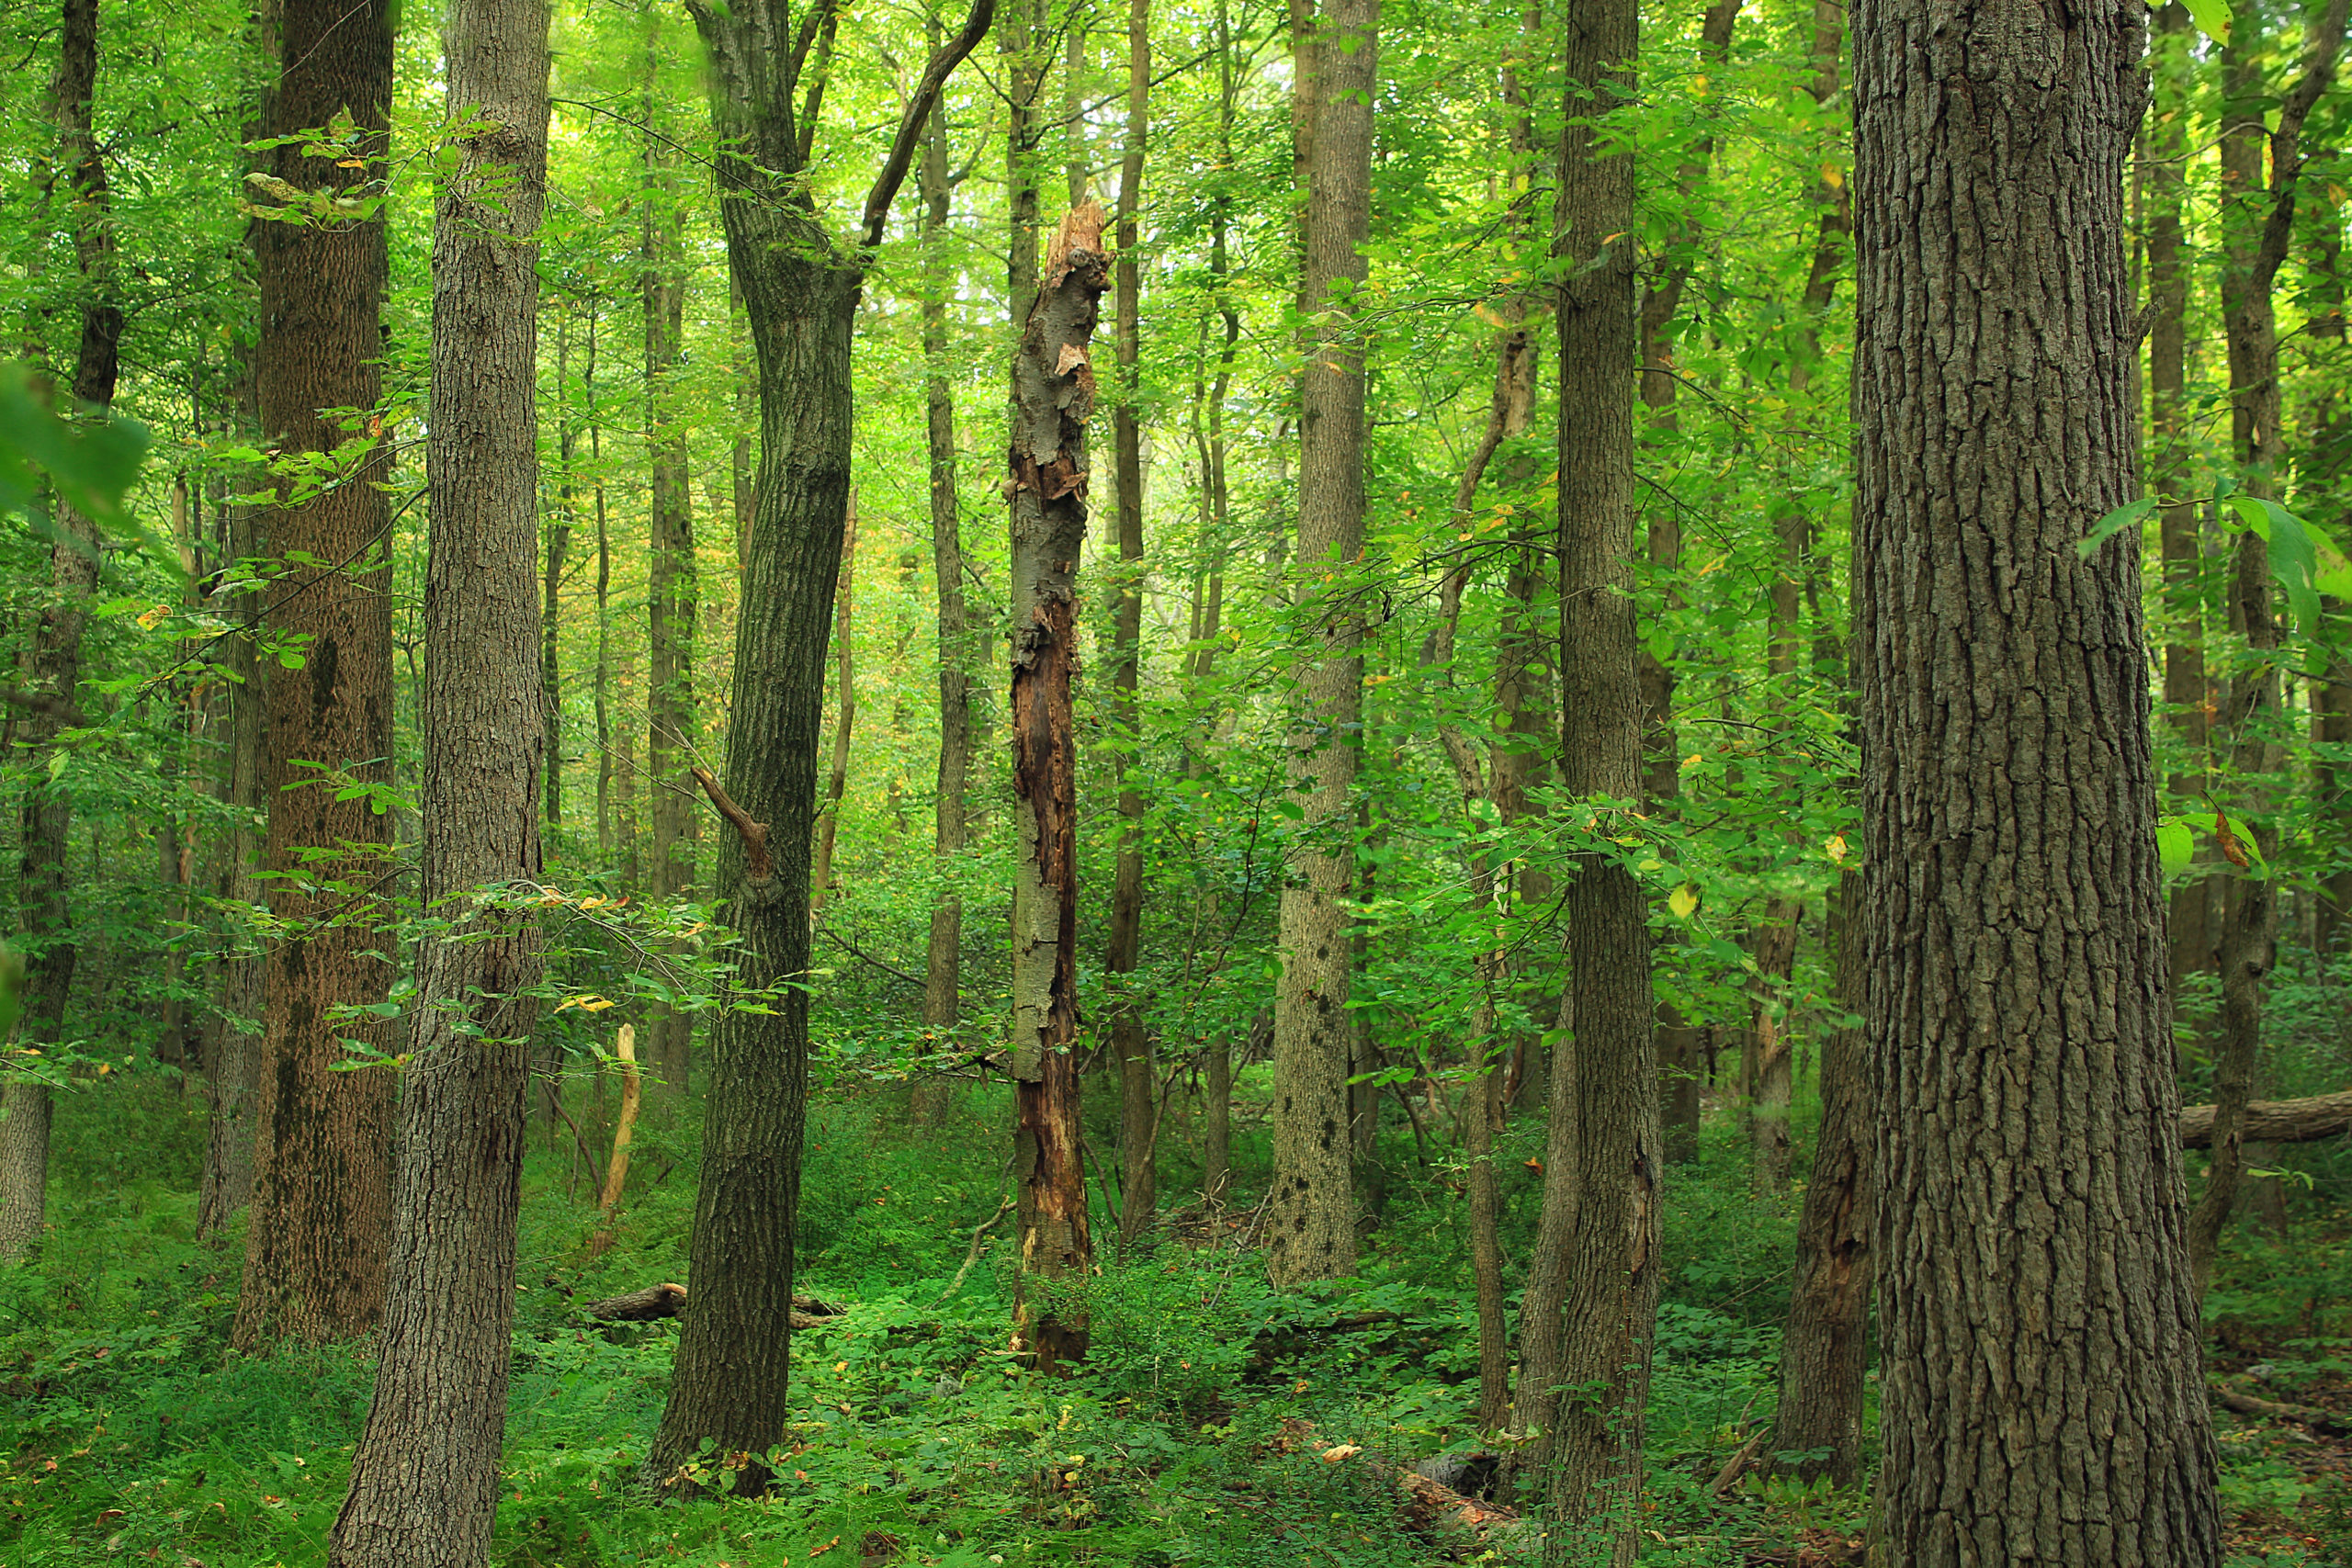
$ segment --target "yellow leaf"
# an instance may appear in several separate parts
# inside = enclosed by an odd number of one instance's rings
[[[151,630],[170,615],[169,605],[158,604],[138,616],[138,624],[143,629]]]
[[[596,1012],[607,1010],[616,1005],[614,1001],[600,997],[580,1002],[582,1010]]]
[[[347,158],[337,161],[336,166],[342,168],[364,169],[367,165],[367,161],[359,158]]]
[[[1694,753],[1683,760],[1679,765],[1680,769],[1685,770],[1697,766],[1702,761],[1702,754]]]
[[[1703,97],[1707,96],[1710,86],[1709,77],[1704,74],[1699,74],[1692,79],[1693,96]]]
[[[1826,851],[1828,856],[1833,862],[1841,863],[1849,852],[1849,847],[1841,833],[1832,837],[1826,845]]]
[[[2330,202],[2335,205],[2343,205],[2347,198],[2345,186],[2332,182],[2327,186],[2327,193]]]
[[[1821,177],[1824,184],[1833,191],[1842,189],[1844,179],[1842,173],[1833,165],[1824,164],[1821,169]]]
[[[1700,902],[1699,897],[1695,890],[1686,885],[1678,887],[1670,894],[1668,901],[1670,910],[1678,919],[1688,919],[1695,913]]]

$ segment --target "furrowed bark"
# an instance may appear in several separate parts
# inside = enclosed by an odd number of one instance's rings
[[[1283,969],[1275,1003],[1273,1169],[1267,1237],[1269,1272],[1279,1287],[1349,1274],[1358,1256],[1349,1132],[1350,953],[1339,907],[1353,883],[1351,790],[1361,749],[1362,620],[1350,580],[1358,568],[1365,508],[1363,353],[1349,300],[1369,269],[1360,249],[1369,232],[1374,91],[1376,82],[1379,0],[1329,0],[1301,55],[1314,63],[1297,91],[1312,109],[1304,292],[1316,321],[1302,378],[1297,597],[1315,644],[1305,652],[1290,768],[1294,798],[1306,808],[1302,842],[1292,852],[1291,880],[1282,892],[1279,941]]]
[[[1571,1129],[1564,1158],[1547,1168],[1538,1247],[1557,1253],[1562,1303],[1547,1322],[1531,1276],[1525,1334],[1556,1336],[1559,1395],[1549,1415],[1546,1563],[1604,1561],[1630,1566],[1638,1546],[1649,1355],[1658,1289],[1660,1129],[1646,901],[1630,872],[1615,858],[1587,851],[1574,857],[1567,899],[1569,979],[1564,1014],[1575,1035],[1555,1052],[1554,1130]],[[1642,794],[1641,714],[1634,602],[1633,372],[1640,355],[1634,287],[1634,160],[1608,147],[1590,118],[1632,100],[1639,22],[1634,0],[1606,0],[1570,21],[1563,52],[1567,96],[1554,255],[1565,267],[1559,290],[1561,654],[1566,712],[1561,781],[1585,831],[1596,831],[1605,799],[1636,805]]]
[[[453,0],[446,23],[447,92],[490,126],[460,140],[435,203],[425,634],[432,647],[422,701],[420,904],[451,927],[419,942],[384,1314],[375,1392],[328,1553],[332,1568],[479,1568],[487,1563],[499,1493],[533,1025],[542,966],[537,901],[547,727],[537,585],[537,235],[546,186],[549,12],[544,0]]]
[[[270,807],[266,854],[271,913],[286,926],[266,954],[264,1061],[258,1083],[252,1217],[233,1341],[241,1348],[348,1338],[374,1326],[382,1309],[390,1204],[393,1075],[380,1066],[341,1071],[345,1037],[384,1051],[392,1037],[384,1021],[336,1010],[381,1003],[391,977],[378,904],[390,867],[392,819],[363,799],[339,801],[328,777],[390,784],[393,711],[388,549],[390,433],[373,422],[355,432],[322,409],[375,409],[381,399],[382,305],[389,276],[387,225],[380,215],[328,223],[270,221],[256,226],[262,330],[256,362],[264,442],[290,453],[338,451],[345,474],[315,498],[262,513],[263,553],[284,564],[269,587],[266,639],[300,661],[269,680],[263,794]],[[264,120],[271,137],[324,127],[347,109],[359,133],[356,170],[293,143],[270,151],[268,173],[303,190],[364,191],[387,176],[395,12],[387,0],[287,0],[280,12],[280,75]],[[323,860],[304,860],[304,851],[352,846]]]
[[[2123,174],[2143,108],[2144,5],[2119,0],[2065,13],[2009,0],[1955,14],[1919,0],[1862,0],[1855,14],[1856,393],[1855,607],[1864,849],[1861,909],[1872,1090],[1883,1442],[1873,1562],[1926,1568],[1997,1562],[2210,1568],[2222,1554],[2178,1154],[2138,541],[2119,535],[2086,562],[2075,548],[2099,517],[2138,496],[2134,321],[2124,260]]]
[[[810,899],[812,919],[821,910],[832,886],[832,867],[839,817],[844,796],[856,709],[854,677],[854,570],[857,527],[856,502],[854,489],[848,502],[836,599],[833,647],[836,682],[835,719],[831,767],[820,812]]]

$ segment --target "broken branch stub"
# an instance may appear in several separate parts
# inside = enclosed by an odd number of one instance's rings
[[[691,773],[725,819],[735,828],[746,849],[750,879],[755,883],[766,883],[773,874],[773,862],[768,847],[768,829],[765,825],[755,821],[731,799],[708,769],[695,767]]]

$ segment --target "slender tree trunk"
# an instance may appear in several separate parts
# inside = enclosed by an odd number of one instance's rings
[[[1564,1160],[1547,1167],[1539,1245],[1563,1276],[1556,1314],[1529,1282],[1526,1334],[1556,1336],[1559,1394],[1550,1412],[1547,1562],[1634,1560],[1638,1536],[1648,1366],[1658,1286],[1660,1139],[1646,903],[1630,872],[1615,858],[1589,852],[1575,856],[1567,901],[1570,1041],[1555,1054],[1572,1059],[1565,1074],[1555,1067],[1554,1127],[1570,1129]],[[1566,716],[1561,777],[1567,796],[1637,800],[1641,788],[1641,715],[1634,603],[1633,395],[1639,344],[1634,290],[1634,163],[1585,118],[1632,100],[1638,28],[1634,0],[1609,0],[1570,21],[1564,59],[1570,120],[1564,138],[1555,255],[1565,265],[1557,303],[1560,363],[1561,665]]]
[[[228,940],[234,944],[218,969],[217,1022],[206,1056],[208,1117],[205,1167],[198,1201],[197,1230],[199,1239],[214,1239],[232,1217],[249,1204],[253,1190],[257,1081],[264,1057],[264,959],[245,945],[258,940],[250,917],[241,913],[229,921]],[[268,669],[257,657],[254,637],[230,638],[223,658],[232,679],[226,764],[219,793],[230,818],[218,891],[227,902],[249,911],[265,898],[257,873],[264,842],[254,827],[268,807],[262,789]],[[227,507],[225,565],[238,581],[249,581],[247,564],[258,555],[259,513],[249,503]],[[238,439],[251,441],[257,418],[251,360],[244,361],[235,400]],[[256,624],[262,608],[261,595],[248,588],[229,600],[230,612],[241,625]]]
[[[1143,896],[1142,794],[1131,778],[1141,747],[1138,699],[1144,565],[1144,504],[1139,412],[1140,271],[1136,257],[1151,68],[1148,32],[1150,0],[1131,0],[1128,27],[1129,84],[1117,232],[1115,346],[1121,393],[1114,413],[1119,549],[1122,570],[1114,614],[1113,709],[1118,732],[1118,811],[1121,820],[1106,968],[1114,990],[1112,1037],[1121,1081],[1121,1238],[1132,1245],[1150,1227],[1156,1212],[1157,1066],[1137,998],[1124,987],[1138,964]]]
[[[595,473],[594,498],[596,535],[595,624],[596,647],[593,690],[597,759],[596,817],[599,862],[607,868],[613,864],[614,844],[613,787],[615,781],[614,729],[610,703],[613,676],[610,612],[612,551],[605,488],[601,460],[601,420],[596,402],[594,380],[600,298],[591,295],[582,383],[592,464]]]
[[[686,428],[673,383],[682,352],[685,284],[681,197],[676,188],[678,155],[672,141],[653,132],[653,81],[664,33],[658,10],[645,12],[646,43],[644,106],[646,192],[642,202],[640,294],[643,312],[650,479],[646,777],[651,840],[648,893],[658,902],[681,898],[693,893],[699,817],[686,773],[694,755],[695,631],[698,608]],[[688,1089],[692,1017],[659,1001],[648,1007],[645,1054],[654,1072],[656,1105],[679,1100]]]
[[[734,412],[737,428],[729,457],[730,496],[735,531],[738,579],[748,570],[750,537],[756,506],[753,474],[752,435],[756,423],[756,378],[749,357],[741,347],[749,339],[743,324],[741,288],[730,279],[729,308],[729,332],[736,347],[734,358]]]
[[[1841,1486],[1855,1484],[1863,1472],[1862,1431],[1871,1268],[1871,1142],[1864,1037],[1860,1028],[1841,1023],[1827,1030],[1821,1041],[1818,1077],[1822,1112],[1811,1177],[1806,1185],[1797,1236],[1796,1265],[1781,1356],[1781,1392],[1772,1443],[1775,1453],[1797,1456],[1777,1466],[1808,1483],[1825,1476]],[[1867,999],[1859,915],[1860,878],[1848,871],[1831,895],[1836,998],[1839,1010],[1858,1018]]]
[[[837,692],[831,769],[820,811],[814,868],[811,878],[810,903],[812,919],[829,897],[832,883],[832,866],[839,816],[844,796],[856,707],[854,649],[855,552],[858,523],[854,488],[847,504],[832,635]]]
[[[1365,506],[1363,351],[1348,301],[1368,270],[1360,248],[1368,233],[1379,0],[1329,0],[1306,51],[1313,65],[1305,294],[1320,317],[1303,376],[1298,570],[1300,593],[1321,645],[1306,655],[1291,767],[1294,794],[1306,811],[1304,839],[1292,856],[1292,883],[1282,891],[1279,940],[1283,964],[1274,1020],[1273,1187],[1267,1232],[1270,1275],[1283,1287],[1349,1274],[1358,1257],[1348,1118],[1350,965],[1340,907],[1353,881],[1351,788],[1361,747],[1354,731],[1362,698],[1361,619],[1350,592],[1359,564]]]
[[[299,506],[281,504],[262,513],[265,553],[283,563],[270,588],[266,634],[289,666],[269,682],[263,793],[269,805],[266,854],[272,915],[282,923],[266,953],[265,1058],[258,1082],[252,1220],[233,1340],[241,1348],[350,1337],[374,1326],[382,1306],[390,1212],[393,1076],[381,1066],[343,1071],[345,1037],[382,1051],[391,1035],[381,1021],[337,1010],[381,1003],[392,975],[378,903],[390,878],[392,818],[324,782],[334,772],[371,784],[390,783],[393,729],[389,548],[389,432],[353,433],[326,410],[378,407],[389,243],[381,215],[341,225],[267,221],[257,226],[262,333],[256,358],[264,442],[290,453],[340,451],[349,478]],[[270,173],[299,189],[341,191],[385,177],[395,11],[388,0],[286,0],[280,17],[281,73],[265,119],[272,137],[324,126],[347,111],[358,135],[351,157],[309,156],[299,141],[270,152]],[[352,847],[322,861],[309,856],[339,844]]]
[[[2173,794],[2194,801],[2204,794],[2209,727],[2207,678],[2200,628],[2204,599],[2199,581],[2202,569],[2187,395],[2188,272],[2185,244],[2186,167],[2194,32],[2187,8],[2175,0],[2159,10],[2151,59],[2154,102],[2148,130],[2149,383],[2151,426],[2149,491],[2165,501],[2159,515],[2168,639],[2164,651],[2164,700],[2185,750],[2198,764],[2170,783]],[[2202,875],[2180,881],[2170,897],[2169,994],[2178,1002],[2190,975],[2212,968],[2214,935],[2211,923],[2214,883]]]
[[[695,778],[729,823],[716,870],[724,921],[740,938],[734,995],[762,1007],[721,1009],[711,1034],[701,1174],[689,1255],[695,1305],[684,1317],[670,1393],[643,1474],[664,1491],[702,1486],[719,1464],[735,1470],[739,1495],[763,1492],[770,1474],[762,1458],[786,1436],[794,1232],[808,1086],[809,898],[817,743],[823,708],[826,641],[846,525],[854,405],[850,352],[865,259],[876,245],[914,145],[948,72],[985,36],[993,6],[978,0],[957,38],[933,55],[866,202],[857,249],[844,253],[810,198],[794,106],[800,59],[775,43],[793,37],[786,0],[740,0],[695,14],[711,63],[707,78],[715,137],[741,152],[718,165],[729,267],[742,289],[760,374],[761,438],[750,557],[737,623],[725,784],[699,769]],[[697,1475],[688,1465],[706,1450],[718,1457]]]
[[[1046,1375],[1086,1354],[1088,1331],[1083,1302],[1051,1293],[1059,1280],[1084,1280],[1092,1260],[1080,1153],[1077,975],[1076,751],[1071,691],[1077,660],[1076,578],[1085,530],[1086,426],[1096,387],[1088,350],[1107,277],[1100,208],[1091,203],[1066,215],[1055,237],[1014,362],[1014,426],[1011,474],[1013,640],[1011,693],[1015,792],[1023,801],[1013,889],[1013,1064],[1022,1292],[1016,1310],[1016,1337]]]
[[[2224,209],[2222,296],[2233,406],[2233,444],[2243,493],[2275,499],[2288,462],[2273,285],[2291,239],[2302,158],[2299,137],[2305,118],[2333,81],[2346,25],[2347,0],[2325,0],[2325,9],[2308,17],[2304,73],[2281,104],[2277,130],[2266,129],[2267,83],[2253,51],[2262,18],[2250,3],[2238,7],[2232,44],[2223,50],[2224,109],[2220,159]],[[2221,977],[2222,1010],[2215,1058],[2215,1121],[2205,1189],[2189,1222],[2188,1242],[2193,1283],[2202,1298],[2245,1168],[2242,1120],[2258,1072],[2263,1018],[2262,983],[2274,961],[2278,923],[2277,891],[2264,867],[2225,880],[2216,957]],[[2271,570],[2267,542],[2248,530],[2237,541],[2229,592],[2231,629],[2246,639],[2252,661],[2225,683],[2220,728],[2230,743],[2238,788],[2255,806],[2234,803],[2232,815],[2245,814],[2266,863],[2278,850],[2279,831],[2268,814],[2269,776],[2278,769],[2280,688],[2276,659],[2282,641],[2270,594]]]
[[[560,632],[560,597],[573,529],[575,436],[569,404],[569,315],[559,316],[557,345],[557,431],[559,459],[557,505],[547,525],[540,663],[546,726],[544,805],[545,820],[551,830],[562,824],[563,706]]]
[[[2082,561],[2075,547],[2100,516],[2138,495],[2132,368],[2138,336],[2123,265],[2123,173],[2143,110],[2143,7],[2060,13],[2004,0],[1958,17],[1917,0],[1864,0],[1855,14],[1857,324],[1855,587],[1865,852],[1860,911],[1873,1099],[1883,1441],[1874,1562],[1921,1568],[2020,1562],[2208,1568],[2221,1559],[2212,1440],[2185,1246],[2138,553],[2127,534]]]
[[[333,1568],[479,1568],[487,1563],[499,1493],[535,1001],[527,995],[542,976],[538,920],[527,895],[542,873],[537,804],[547,732],[539,606],[532,592],[537,553],[537,234],[546,186],[549,11],[544,0],[453,0],[446,23],[447,93],[498,128],[467,139],[435,200],[426,635],[433,650],[423,692],[420,903],[455,928],[419,944],[383,1327],[374,1395],[329,1551]]]
[[[27,687],[65,706],[36,709],[21,732],[29,766],[20,820],[18,891],[25,958],[18,1046],[51,1051],[65,1038],[65,1018],[77,964],[78,941],[70,908],[72,786],[59,775],[55,738],[70,722],[60,716],[79,706],[84,628],[100,573],[100,541],[96,522],[60,497],[53,509],[50,596],[39,614],[25,662]],[[97,0],[64,0],[52,96],[58,138],[57,168],[70,185],[80,291],[80,330],[71,393],[78,403],[103,412],[114,400],[124,318],[115,299],[115,242],[107,176],[91,119],[97,65]],[[43,1232],[51,1110],[49,1085],[28,1071],[14,1071],[0,1090],[0,1262],[16,1262],[35,1249]]]
[[[1647,411],[1646,441],[1669,444],[1679,428],[1675,405],[1679,384],[1668,332],[1677,321],[1703,235],[1698,223],[1685,225],[1672,259],[1642,296],[1640,397]],[[1672,1000],[1660,998],[1654,1033],[1660,1074],[1664,1147],[1668,1162],[1682,1163],[1697,1157],[1702,1111],[1700,1067],[1704,1030],[1691,1025]],[[1680,754],[1672,708],[1679,678],[1672,664],[1657,657],[1645,644],[1638,661],[1644,729],[1643,795],[1651,810],[1670,813],[1679,793]],[[1663,602],[1670,614],[1682,601],[1673,582],[1679,569],[1682,530],[1679,512],[1671,503],[1647,507],[1644,528],[1646,565],[1665,581]],[[1717,65],[1726,57],[1743,0],[1716,0],[1702,13],[1702,54]],[[1677,175],[1687,200],[1702,187],[1714,146],[1712,134],[1701,140]],[[1816,0],[1816,17],[1832,1]]]
[[[952,191],[944,110],[933,108],[919,168],[926,268],[922,314],[926,371],[926,415],[937,620],[937,657],[941,736],[935,787],[934,854],[951,877],[967,839],[973,648],[964,591],[954,400],[950,376],[947,300],[951,284],[941,243],[949,222]],[[962,901],[952,884],[940,894],[932,911],[925,974],[924,1023],[935,1039],[944,1042],[959,1025]],[[944,1084],[922,1079],[915,1089],[915,1120],[920,1123],[936,1123],[950,1102]]]

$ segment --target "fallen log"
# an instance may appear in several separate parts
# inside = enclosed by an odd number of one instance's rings
[[[614,1322],[643,1322],[677,1316],[684,1310],[688,1291],[682,1283],[663,1282],[629,1293],[588,1303],[583,1310],[594,1320]],[[844,1309],[809,1295],[795,1293],[788,1320],[793,1330],[820,1327],[844,1314]]]
[[[2253,1418],[2290,1422],[2335,1436],[2352,1435],[2352,1418],[2320,1409],[2269,1401],[2217,1385],[2211,1390],[2214,1401],[2233,1413]]]
[[[2352,1090],[2311,1098],[2252,1103],[2245,1107],[2242,1135],[2249,1142],[2281,1143],[2315,1141],[2352,1132]],[[2210,1104],[2183,1108],[2179,1117],[2179,1136],[2184,1148],[2210,1147],[2216,1108]]]

